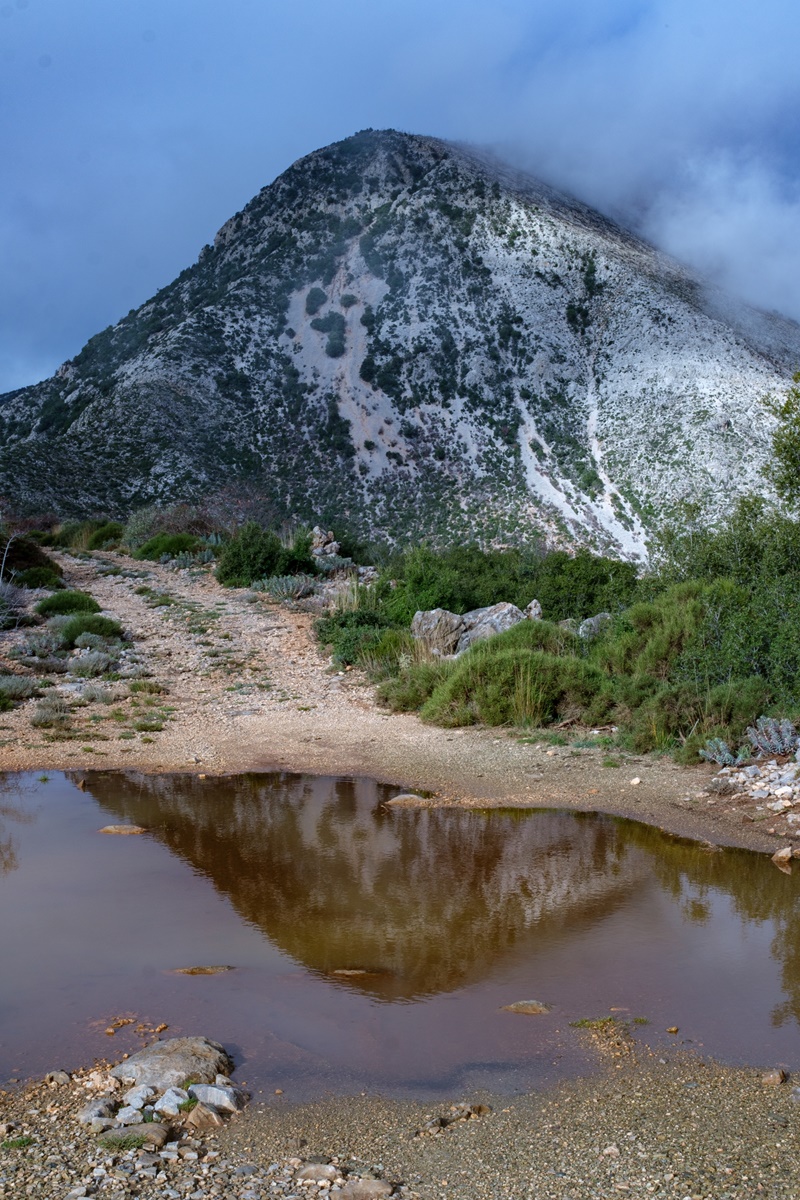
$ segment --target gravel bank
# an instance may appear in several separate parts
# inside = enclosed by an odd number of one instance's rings
[[[727,1069],[683,1054],[673,1060],[611,1061],[599,1077],[571,1082],[542,1093],[516,1097],[456,1097],[452,1100],[491,1105],[492,1111],[418,1136],[432,1118],[454,1116],[449,1105],[423,1105],[368,1096],[327,1100],[294,1108],[278,1096],[265,1105],[254,1104],[217,1133],[185,1138],[162,1151],[133,1150],[109,1153],[73,1119],[86,1094],[79,1085],[53,1087],[38,1083],[14,1095],[0,1094],[0,1122],[14,1122],[0,1149],[0,1196],[60,1200],[95,1195],[114,1200],[130,1197],[202,1200],[206,1197],[264,1200],[274,1197],[315,1197],[327,1194],[366,1200],[393,1192],[401,1200],[521,1200],[610,1200],[621,1195],[654,1195],[686,1200],[751,1200],[755,1197],[800,1198],[800,1095],[791,1081],[771,1087],[762,1083],[761,1071]],[[319,1183],[297,1179],[307,1165],[312,1164]]]

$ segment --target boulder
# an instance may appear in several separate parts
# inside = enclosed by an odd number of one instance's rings
[[[578,636],[585,640],[590,641],[597,637],[606,625],[610,623],[612,619],[611,613],[602,612],[586,619],[580,623],[577,630]]]
[[[90,1125],[96,1120],[109,1119],[115,1113],[117,1106],[116,1102],[110,1097],[102,1097],[88,1103],[77,1113],[77,1121],[81,1124]]]
[[[463,616],[438,608],[433,610],[419,611],[414,614],[411,625],[412,636],[417,640],[424,642],[427,647],[442,654],[452,654],[465,628]]]
[[[149,1086],[160,1092],[172,1087],[183,1087],[188,1080],[212,1083],[218,1073],[228,1074],[232,1069],[232,1063],[223,1047],[212,1040],[202,1037],[181,1037],[157,1042],[136,1053],[110,1070],[111,1077],[126,1083]]]
[[[537,599],[533,599],[526,607],[524,611],[526,618],[530,620],[542,620],[542,608],[540,603]]]
[[[502,602],[489,607],[475,610],[463,615],[464,631],[458,641],[455,653],[460,656],[476,642],[506,631],[525,620],[525,614],[514,605],[507,602]]]

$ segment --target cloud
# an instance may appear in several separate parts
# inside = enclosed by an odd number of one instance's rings
[[[495,0],[353,0],[345,7],[317,0],[291,5],[274,1],[144,0],[127,7],[91,0],[73,6],[50,0],[15,0],[0,7],[0,158],[8,184],[0,193],[0,389],[29,382],[77,351],[89,336],[140,303],[187,265],[227,218],[297,157],[363,127],[391,127],[482,143],[633,226],[664,248],[760,305],[800,318],[800,240],[796,237],[800,175],[800,76],[796,69],[800,9],[782,0],[735,8],[721,0]]]

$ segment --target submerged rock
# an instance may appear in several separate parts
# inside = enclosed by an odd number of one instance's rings
[[[551,1006],[537,1000],[522,1000],[503,1007],[501,1011],[524,1014],[537,1015],[545,1014],[551,1012]]]

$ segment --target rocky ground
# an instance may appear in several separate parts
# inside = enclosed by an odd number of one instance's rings
[[[529,1096],[463,1098],[436,1107],[364,1096],[321,1101],[303,1106],[284,1106],[278,1095],[268,1104],[254,1104],[212,1131],[197,1131],[178,1121],[163,1144],[158,1137],[131,1148],[108,1146],[77,1119],[95,1090],[96,1070],[34,1084],[15,1094],[0,1094],[0,1197],[69,1200],[96,1195],[107,1200],[166,1197],[170,1200],[306,1198],[335,1195],[344,1200],[373,1200],[393,1194],[400,1200],[523,1200],[607,1200],[621,1196],[659,1196],[683,1200],[752,1200],[756,1197],[800,1198],[800,1089],[777,1073],[726,1069],[693,1057],[655,1058],[640,1047],[636,1053],[608,1054],[602,1074]]]
[[[800,1089],[778,1074],[728,1069],[682,1054],[666,1060],[612,1030],[590,1032],[602,1067],[596,1076],[523,1097],[452,1096],[452,1104],[432,1107],[362,1095],[292,1107],[280,1094],[232,1116],[223,1126],[203,1130],[177,1118],[165,1143],[110,1147],[76,1117],[96,1090],[97,1068],[0,1094],[0,1197],[76,1200],[80,1197],[263,1200],[328,1194],[365,1200],[387,1195],[462,1200],[569,1200],[651,1194],[685,1200],[749,1200],[757,1196],[800,1198]],[[62,560],[70,585],[88,590],[127,630],[142,676],[164,690],[136,691],[127,680],[112,681],[110,702],[75,703],[66,728],[50,732],[32,726],[33,700],[0,717],[0,768],[7,770],[112,767],[205,773],[281,768],[338,774],[366,774],[428,795],[425,803],[543,805],[619,813],[714,843],[793,852],[800,844],[794,815],[799,795],[792,760],[766,761],[754,772],[678,767],[665,758],[644,758],[583,745],[586,731],[564,731],[562,746],[541,734],[510,730],[444,730],[380,711],[363,676],[335,671],[311,635],[313,613],[272,605],[262,596],[220,588],[208,572],[181,572],[105,554]],[[79,699],[80,687],[56,677],[65,697]],[[6,636],[0,658],[26,633]],[[20,669],[5,656],[2,668]]]
[[[6,770],[112,767],[157,771],[189,770],[207,774],[276,768],[331,774],[366,775],[431,795],[430,803],[544,806],[603,811],[632,817],[683,835],[767,851],[800,848],[800,832],[789,807],[774,811],[752,789],[719,786],[713,765],[684,769],[663,756],[638,756],[588,745],[590,731],[566,730],[556,736],[516,730],[447,730],[422,724],[414,715],[389,715],[376,704],[371,687],[358,671],[336,671],[312,636],[313,612],[269,602],[263,595],[219,586],[209,570],[178,571],[108,553],[61,559],[69,585],[89,591],[130,636],[137,665],[162,692],[135,692],[123,680],[111,688],[107,703],[83,703],[81,689],[56,677],[55,684],[74,703],[66,730],[40,730],[30,725],[35,700],[0,716],[0,768]],[[0,669],[21,670],[6,655],[26,633],[22,629],[0,641]]]

